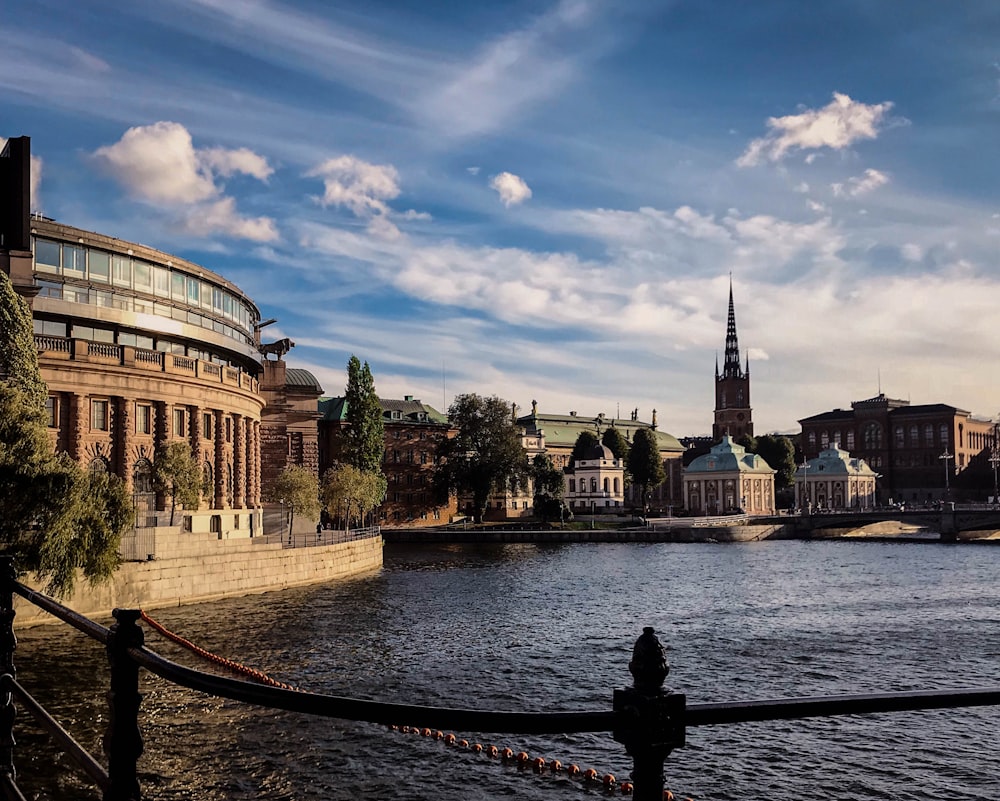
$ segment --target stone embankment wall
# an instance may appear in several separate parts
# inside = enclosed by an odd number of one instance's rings
[[[793,526],[770,524],[722,527],[676,527],[657,530],[653,528],[560,530],[536,530],[468,529],[455,528],[441,529],[387,530],[383,532],[387,542],[394,543],[496,543],[651,542],[723,542],[754,541],[768,539],[790,539],[796,537]]]
[[[383,543],[381,536],[336,544],[284,549],[279,542],[268,543],[261,538],[218,539],[216,535],[201,535],[181,532],[176,528],[157,530],[156,557],[153,561],[123,563],[110,583],[92,587],[80,578],[72,596],[59,602],[91,618],[109,617],[113,608],[140,608],[144,610],[202,602],[322,582],[378,570],[382,567]],[[52,622],[56,620],[28,602],[15,596],[15,627]],[[36,582],[24,581],[28,586],[42,590]]]

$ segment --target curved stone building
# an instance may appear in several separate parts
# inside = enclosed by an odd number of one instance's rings
[[[151,248],[61,224],[47,218],[33,217],[30,223],[34,331],[42,376],[49,388],[48,409],[50,432],[57,447],[94,471],[111,471],[122,477],[136,498],[137,526],[154,525],[165,503],[153,490],[151,471],[155,450],[176,440],[188,441],[202,468],[205,488],[199,510],[185,510],[184,525],[190,529],[249,535],[260,532],[260,420],[264,402],[257,383],[261,370],[256,335],[260,317],[258,308],[237,286],[201,266]]]

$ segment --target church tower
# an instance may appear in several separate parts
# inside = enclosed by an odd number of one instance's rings
[[[727,331],[723,369],[720,375],[718,360],[716,360],[715,383],[715,408],[712,435],[714,441],[719,441],[727,434],[736,439],[746,436],[753,437],[753,428],[750,403],[750,380],[749,359],[747,358],[745,370],[741,365],[736,325],[732,286],[730,281],[730,286]]]

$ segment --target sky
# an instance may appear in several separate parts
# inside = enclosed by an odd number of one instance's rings
[[[749,358],[756,433],[800,431],[796,420],[882,393],[914,403],[948,403],[988,418],[999,414],[1000,314],[1000,4],[992,0],[881,2],[540,0],[486,3],[307,0],[160,0],[156,3],[34,0],[5,8],[0,63],[0,136],[31,136],[35,209],[61,222],[151,246],[194,261],[232,280],[277,322],[263,333],[296,342],[287,363],[312,371],[330,396],[343,393],[350,354],[369,362],[381,397],[414,396],[443,411],[461,393],[491,394],[543,413],[657,416],[660,429],[682,437],[711,433],[716,358],[722,359],[731,281],[742,356]]]

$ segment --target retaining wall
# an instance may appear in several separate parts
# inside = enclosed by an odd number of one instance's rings
[[[109,583],[91,587],[81,577],[73,594],[60,602],[87,617],[109,617],[115,607],[153,609],[208,601],[323,582],[378,570],[382,567],[383,541],[378,537],[328,545],[284,549],[279,542],[267,543],[261,538],[217,539],[217,535],[202,535],[170,529],[157,531],[157,559],[152,561],[123,563]],[[21,627],[55,621],[53,617],[15,595],[15,626]],[[40,590],[44,589],[36,582],[25,580],[24,584]],[[159,554],[171,554],[163,559]]]

